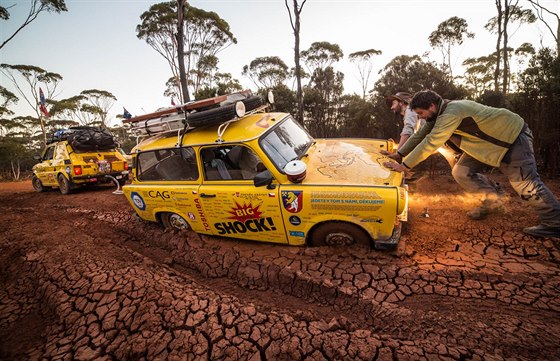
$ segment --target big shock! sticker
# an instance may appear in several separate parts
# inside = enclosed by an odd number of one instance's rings
[[[241,205],[236,202],[236,205],[231,211],[227,211],[232,215],[227,219],[231,219],[234,221],[215,223],[214,225],[220,235],[227,234],[232,234],[252,232],[260,232],[275,231],[276,229],[272,217],[262,217],[262,212],[259,212],[260,204],[255,207],[251,204],[245,204]]]

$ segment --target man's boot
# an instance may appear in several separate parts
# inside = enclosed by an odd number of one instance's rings
[[[534,237],[543,238],[560,238],[560,226],[549,226],[541,224],[540,225],[524,228],[523,232]]]
[[[468,212],[467,211],[467,215],[470,219],[477,220],[481,220],[486,218],[489,214],[493,213],[504,212],[504,207],[503,202],[499,199],[494,199],[486,198],[480,206],[475,208]]]

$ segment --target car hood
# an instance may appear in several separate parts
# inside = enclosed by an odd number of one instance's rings
[[[380,149],[387,149],[387,142],[373,139],[317,139],[315,145],[311,147],[303,160],[307,162],[307,174],[304,184],[346,185],[397,186],[402,185],[402,173],[394,172],[383,166],[383,162],[390,160],[380,153]]]

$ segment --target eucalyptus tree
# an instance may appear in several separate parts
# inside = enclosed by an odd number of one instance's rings
[[[47,139],[47,121],[40,110],[41,104],[40,90],[44,90],[44,96],[47,102],[56,96],[56,90],[60,82],[63,78],[60,74],[49,72],[39,67],[30,65],[18,65],[0,64],[0,70],[13,84],[17,92],[33,111],[36,115],[41,129],[44,144],[46,145]]]
[[[9,109],[10,106],[17,103],[19,99],[16,95],[4,87],[0,85],[0,119],[2,119],[6,116],[14,115],[14,112]]]
[[[432,48],[439,48],[442,54],[443,59],[442,63],[449,73],[449,77],[453,78],[451,59],[451,48],[455,45],[460,45],[464,42],[465,38],[474,38],[474,33],[468,31],[468,24],[465,19],[454,16],[439,24],[436,30],[429,35],[429,41]]]
[[[300,38],[301,24],[300,19],[303,8],[307,0],[300,1],[301,3],[297,0],[292,0],[292,8],[290,8],[289,1],[285,0],[285,4],[288,11],[290,22],[294,35],[294,48],[295,76],[297,84],[297,94],[296,94],[298,106],[297,107],[297,113],[296,117],[299,123],[303,124],[303,91],[301,81],[303,75],[300,60],[301,55],[300,52]]]
[[[104,90],[91,89],[82,91],[79,95],[53,102],[51,110],[52,121],[56,121],[56,125],[61,126],[70,125],[99,126],[105,128],[109,127],[109,123],[108,114],[114,103],[117,99],[113,94]]]
[[[532,23],[536,21],[536,17],[530,9],[524,9],[518,6],[519,0],[495,0],[496,7],[498,14],[488,20],[485,28],[492,33],[497,35],[496,48],[496,64],[494,74],[494,90],[506,94],[509,84],[510,71],[509,60],[509,40],[510,34],[508,28],[511,22],[518,22],[519,26],[528,23]],[[500,83],[500,74],[502,78]]]
[[[362,98],[365,99],[367,90],[369,83],[370,78],[373,67],[373,57],[377,55],[381,55],[382,51],[374,49],[370,49],[351,53],[349,56],[349,60],[357,66],[359,75],[359,79],[361,84],[362,90]]]
[[[315,42],[311,44],[310,48],[301,52],[301,57],[308,68],[311,75],[318,69],[324,70],[343,58],[344,54],[339,45],[326,42]]]
[[[494,74],[494,68],[496,61],[496,53],[485,56],[465,59],[462,64],[465,69],[462,79],[465,86],[474,100],[481,96],[484,92],[492,89]]]
[[[185,3],[183,10],[185,26],[185,32],[182,40],[185,46],[184,52],[188,82],[193,88],[191,92],[195,93],[200,82],[197,77],[199,73],[191,71],[198,69],[201,60],[209,56],[215,56],[221,51],[233,44],[238,43],[230,30],[229,24],[217,14],[197,8]],[[178,94],[181,94],[180,101],[185,101],[179,80],[180,76],[178,57],[178,40],[176,36],[178,22],[177,17],[177,1],[154,4],[140,16],[141,22],[136,29],[138,38],[142,39],[166,60],[170,68],[173,79],[177,79]]]
[[[276,56],[269,56],[267,57],[258,57],[251,61],[249,65],[245,65],[243,68],[242,74],[247,77],[259,88],[269,89],[283,83],[289,76],[289,69],[283,60]]]
[[[33,0],[29,2],[30,7],[27,16],[21,25],[10,35],[0,44],[0,49],[1,49],[18,34],[21,30],[27,26],[32,22],[43,12],[52,12],[59,13],[67,10],[66,5],[64,0]],[[0,20],[9,20],[10,16],[9,7],[0,6]],[[12,6],[16,6],[16,4],[12,5]]]

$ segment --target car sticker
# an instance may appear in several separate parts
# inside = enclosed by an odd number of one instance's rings
[[[131,194],[131,198],[135,206],[139,209],[143,211],[146,209],[146,205],[142,197],[136,192],[132,192]]]
[[[282,191],[282,202],[284,207],[288,212],[293,213],[297,213],[301,211],[303,207],[303,191]]]
[[[301,219],[299,217],[294,215],[289,217],[289,221],[292,225],[297,226],[301,224]]]

